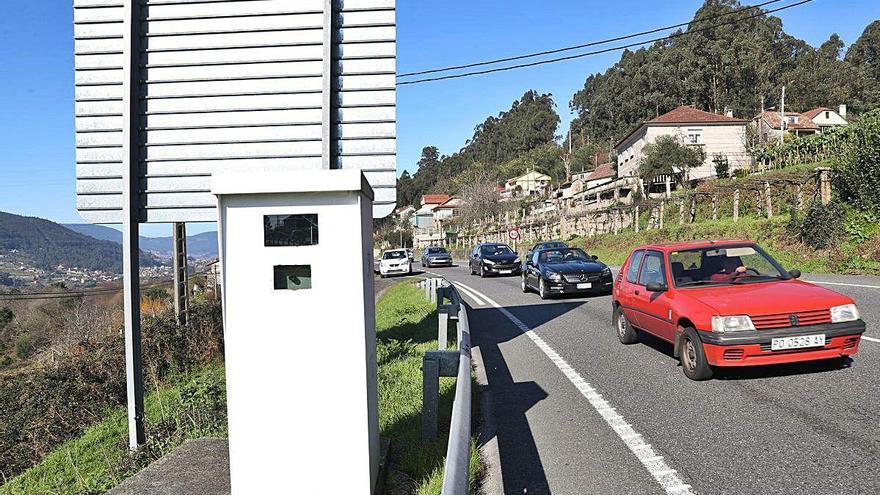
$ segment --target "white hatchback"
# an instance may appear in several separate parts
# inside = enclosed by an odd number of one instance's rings
[[[383,252],[382,256],[379,262],[379,272],[381,277],[384,277],[395,274],[408,274],[412,273],[412,264],[410,258],[406,249],[396,249]]]

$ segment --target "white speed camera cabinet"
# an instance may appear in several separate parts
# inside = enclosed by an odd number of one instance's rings
[[[218,197],[222,272],[232,494],[300,493],[305,494],[370,494],[376,487],[379,453],[372,247],[373,192],[362,171],[333,169],[257,174],[214,174],[211,191]]]

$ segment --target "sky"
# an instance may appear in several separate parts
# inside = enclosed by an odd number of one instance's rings
[[[62,223],[82,223],[75,206],[72,0],[2,0],[3,14],[0,18],[0,211],[45,218]],[[399,73],[495,58],[592,41],[690,20],[703,0],[542,0],[397,0]],[[474,127],[490,115],[504,111],[528,89],[554,95],[562,121],[559,133],[564,133],[572,116],[567,103],[589,74],[602,71],[619,59],[619,51],[583,59],[491,75],[402,87],[398,90],[398,171],[414,171],[423,146],[436,145],[444,155],[454,153],[472,136]],[[880,0],[816,0],[808,4],[778,13],[786,32],[816,46],[836,32],[848,46],[872,20],[880,19]],[[170,225],[142,225],[143,234],[153,236],[171,235]],[[214,224],[189,224],[189,233],[215,229]],[[755,0],[743,4],[761,3]]]

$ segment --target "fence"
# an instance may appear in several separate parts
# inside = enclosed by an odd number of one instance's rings
[[[438,429],[439,383],[440,376],[456,376],[456,384],[444,472],[442,490],[443,495],[464,495],[468,493],[471,438],[471,342],[467,312],[456,289],[437,278],[430,278],[417,283],[430,301],[437,303],[438,315],[438,350],[427,352],[423,359],[423,383],[422,436],[424,441],[436,438]],[[450,320],[455,320],[458,349],[453,351],[447,350],[447,340]]]
[[[553,211],[543,210],[539,213],[525,212],[511,216],[488,219],[470,226],[458,234],[455,247],[464,248],[480,242],[508,242],[507,232],[518,227],[523,243],[554,238],[568,239],[573,236],[589,237],[631,229],[637,232],[643,229],[661,229],[676,222],[680,225],[697,222],[699,218],[717,220],[725,216],[736,222],[747,214],[768,219],[783,212],[803,209],[812,197],[827,204],[831,198],[830,168],[819,168],[814,171],[775,178],[749,177],[725,181],[703,182],[694,189],[677,193],[653,194],[643,199],[637,199],[631,189],[628,198],[602,208],[567,207],[563,202]],[[624,197],[615,192],[614,198]]]

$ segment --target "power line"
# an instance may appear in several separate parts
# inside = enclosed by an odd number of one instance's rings
[[[737,19],[683,32],[675,33],[670,35],[600,50],[539,61],[479,71],[475,71],[410,81],[396,82],[397,86],[410,85],[487,74],[537,66],[611,52],[671,39],[709,30],[723,26],[733,24],[753,18],[799,6],[814,1],[812,0],[802,0],[796,3],[770,10],[764,11]]]
[[[457,70],[506,62],[547,55],[615,42],[677,28],[687,26],[693,23],[719,18],[779,2],[784,0],[771,0],[759,4],[753,5],[712,16],[706,16],[681,23],[640,32],[576,45],[515,56],[440,68],[410,72],[398,75],[397,78],[401,78]]]

